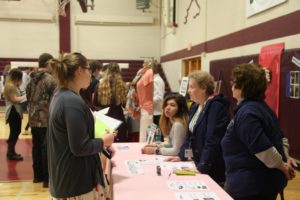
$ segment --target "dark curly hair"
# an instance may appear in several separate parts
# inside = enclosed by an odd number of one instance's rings
[[[253,64],[245,63],[244,64],[240,64],[236,65],[235,66],[232,72],[233,83],[235,88],[240,89],[242,90],[241,96],[245,99],[257,100],[261,100],[265,99],[265,92],[267,88],[267,81],[266,77],[265,72],[261,66],[257,64]]]

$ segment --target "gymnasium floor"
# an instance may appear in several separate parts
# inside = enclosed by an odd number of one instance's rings
[[[51,198],[47,189],[43,188],[41,183],[32,183],[32,173],[30,170],[31,162],[31,134],[27,135],[21,134],[20,139],[22,142],[17,143],[17,151],[24,156],[25,160],[19,162],[27,162],[25,167],[17,167],[12,169],[13,164],[7,162],[5,157],[6,151],[0,151],[0,173],[10,173],[8,174],[0,174],[0,177],[11,177],[14,179],[17,177],[22,180],[7,180],[0,179],[0,199],[7,200],[47,200]],[[300,173],[297,171],[297,176],[294,180],[290,181],[285,191],[285,200],[300,200]],[[8,137],[9,127],[5,123],[5,113],[0,112],[0,131],[1,149],[6,149],[4,140]],[[24,125],[26,125],[28,119],[26,114],[22,122],[23,127],[22,130],[24,130]],[[4,166],[8,168],[7,171],[3,170]],[[18,166],[21,163],[14,163]],[[20,176],[16,176],[17,173]]]

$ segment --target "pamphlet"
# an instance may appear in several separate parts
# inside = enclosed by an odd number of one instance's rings
[[[206,190],[207,188],[207,184],[205,182],[201,181],[188,181],[184,180],[182,181],[168,181],[167,183],[169,188],[173,190]]]
[[[94,113],[95,121],[95,138],[102,138],[107,132],[111,132],[116,130],[122,123],[122,121],[118,120],[102,114],[98,112],[99,113]]]
[[[177,192],[176,194],[175,192],[176,200],[207,200],[220,200],[216,194],[217,193],[211,192]]]

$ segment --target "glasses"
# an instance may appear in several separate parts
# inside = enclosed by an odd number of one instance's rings
[[[86,69],[87,70],[91,73],[92,72],[90,68],[91,67],[81,67],[82,69]]]

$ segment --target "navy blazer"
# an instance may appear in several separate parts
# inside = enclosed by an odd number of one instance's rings
[[[287,181],[283,173],[279,170],[275,168],[269,168],[254,155],[258,153],[262,152],[274,146],[281,155],[283,160],[286,161],[282,143],[283,134],[280,128],[279,122],[275,114],[264,101],[244,100],[239,104],[235,110],[235,115],[229,126],[221,144],[223,148],[223,153],[226,166],[226,191],[234,198],[241,198],[251,196],[266,194],[275,194],[281,191],[286,186]]]
[[[222,95],[217,95],[207,101],[198,118],[195,125],[193,132],[188,131],[187,137],[184,143],[181,147],[179,154],[180,160],[188,160],[185,157],[185,149],[191,148],[193,152],[193,159],[197,168],[199,172],[210,175],[211,178],[220,183],[225,181],[225,167],[220,143],[226,131],[226,128],[230,120],[228,112],[228,105],[229,107],[228,99]],[[198,108],[198,104],[192,104],[190,111],[189,124]]]

